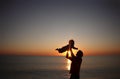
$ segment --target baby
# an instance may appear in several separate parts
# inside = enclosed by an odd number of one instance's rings
[[[74,47],[74,40],[69,40],[69,44],[65,46],[61,47],[63,48],[59,48],[55,49],[60,53],[64,53],[63,52],[67,51],[72,48],[77,50],[79,48]]]

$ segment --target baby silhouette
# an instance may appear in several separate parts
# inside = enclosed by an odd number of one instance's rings
[[[79,48],[74,47],[74,40],[69,40],[69,44],[65,46],[64,46],[61,48],[60,48],[55,49],[60,53],[62,53],[69,50],[70,49],[76,49],[77,50]]]

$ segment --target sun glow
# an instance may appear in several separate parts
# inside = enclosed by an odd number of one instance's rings
[[[71,54],[69,50],[68,52],[68,56],[71,57]]]
[[[71,62],[68,58],[67,60],[67,70],[70,70],[70,66]],[[68,53],[68,57],[71,57],[71,54],[69,50]]]

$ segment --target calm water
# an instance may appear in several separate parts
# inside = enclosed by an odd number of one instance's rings
[[[69,73],[68,68],[69,70],[69,64],[70,64],[68,60],[64,57],[51,57],[45,56],[47,57],[37,56],[0,56],[0,79],[69,79]],[[81,79],[120,79],[120,65],[119,60],[120,62],[120,56],[84,56],[81,68]]]

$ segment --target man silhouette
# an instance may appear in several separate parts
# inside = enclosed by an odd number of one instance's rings
[[[74,53],[73,55],[72,49],[70,49],[71,55],[71,56],[70,58],[67,51],[66,58],[72,61],[71,63],[70,74],[71,74],[70,79],[80,79],[80,69],[82,61],[83,52],[80,50],[79,49],[75,57]]]

